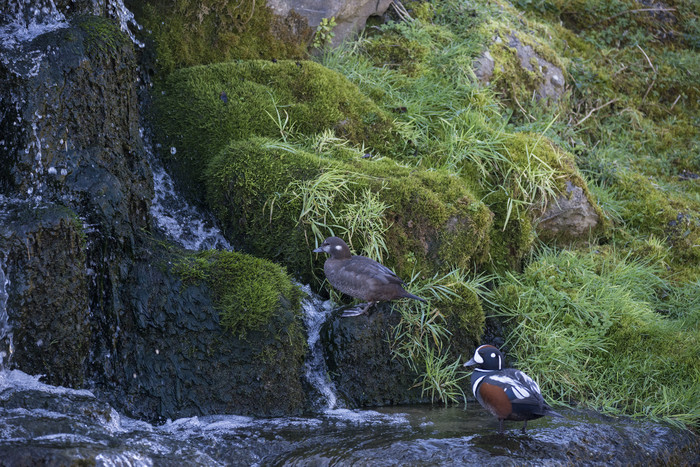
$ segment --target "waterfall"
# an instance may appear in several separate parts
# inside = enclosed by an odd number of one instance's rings
[[[321,327],[330,316],[332,309],[332,304],[330,300],[324,301],[317,295],[312,292],[309,285],[303,285],[302,290],[309,296],[301,302],[304,312],[304,320],[307,330],[307,337],[309,353],[305,362],[305,376],[310,384],[320,394],[320,399],[315,402],[316,409],[334,409],[339,407],[335,386],[327,374],[327,368],[320,339]]]
[[[145,141],[154,180],[154,196],[151,206],[151,214],[158,227],[172,240],[187,249],[194,250],[219,249],[232,250],[232,247],[222,234],[211,215],[206,215],[189,204],[175,189],[173,181],[160,162],[153,155],[148,143]]]
[[[9,361],[14,351],[13,342],[13,337],[8,315],[7,308],[8,294],[7,290],[10,282],[5,271],[5,254],[1,254],[0,257],[0,371],[4,370],[5,366]]]

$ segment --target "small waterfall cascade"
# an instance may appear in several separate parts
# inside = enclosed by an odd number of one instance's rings
[[[309,296],[301,302],[304,312],[304,320],[307,330],[307,339],[309,351],[305,365],[305,376],[313,388],[320,394],[315,404],[317,409],[326,410],[342,408],[342,403],[338,400],[335,386],[327,374],[327,368],[320,339],[321,328],[329,317],[333,309],[331,300],[325,301],[311,291],[310,287],[307,283],[301,289]]]
[[[14,351],[13,342],[13,337],[7,310],[8,294],[7,290],[10,282],[5,271],[4,254],[0,251],[0,371],[2,371],[10,360]]]
[[[203,250],[212,249],[233,250],[233,248],[222,234],[211,215],[204,214],[187,202],[176,190],[172,179],[163,166],[152,153],[145,143],[154,179],[154,196],[151,206],[151,214],[157,226],[173,241],[190,250]]]

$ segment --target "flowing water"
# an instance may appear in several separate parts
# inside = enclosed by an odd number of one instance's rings
[[[520,432],[520,423],[509,424],[504,435],[496,434],[497,422],[478,406],[444,408],[423,406],[385,408],[373,410],[330,409],[307,416],[263,419],[232,415],[183,418],[157,426],[124,417],[86,391],[44,385],[38,378],[16,370],[0,372],[0,465],[75,465],[86,463],[102,466],[333,465],[369,465],[373,466],[414,465],[558,465],[571,464],[604,465],[646,464],[657,465],[691,465],[698,460],[699,444],[693,443],[689,432],[649,423],[607,419],[598,415],[564,410],[565,419],[543,419],[531,422],[527,435]]]

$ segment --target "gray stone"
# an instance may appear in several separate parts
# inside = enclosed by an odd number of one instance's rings
[[[565,81],[562,71],[558,67],[539,56],[531,46],[525,45],[517,38],[515,34],[511,34],[509,43],[508,45],[516,50],[516,54],[522,67],[529,71],[534,71],[543,76],[544,81],[537,91],[537,95],[540,99],[547,98],[558,100],[564,91],[564,85]],[[533,66],[534,61],[537,65],[537,70]]]
[[[583,189],[567,181],[566,186],[566,193],[561,195],[549,203],[545,211],[536,222],[539,237],[544,240],[564,240],[587,239],[590,232],[598,227],[599,221],[599,216],[585,195]]]
[[[561,97],[565,90],[565,80],[562,70],[553,64],[539,56],[531,46],[525,45],[519,40],[515,34],[511,34],[509,39],[508,46],[515,49],[520,65],[525,69],[542,76],[543,81],[540,87],[536,90],[536,94],[539,99],[550,99],[557,100]],[[474,63],[474,70],[479,81],[485,84],[489,83],[493,74],[495,61],[487,49]],[[501,44],[502,40],[498,35],[493,40],[493,44]],[[533,61],[537,66],[533,66]]]
[[[474,63],[474,72],[478,79],[483,83],[488,84],[493,73],[495,62],[493,58],[487,49]]]
[[[384,14],[392,2],[391,0],[333,0],[329,1],[313,0],[268,0],[267,5],[277,16],[286,17],[293,11],[307,19],[310,27],[315,28],[319,25],[322,19],[334,17],[336,25],[333,30],[334,36],[331,44],[336,47],[346,38],[351,37],[365,26],[367,18],[371,16]]]

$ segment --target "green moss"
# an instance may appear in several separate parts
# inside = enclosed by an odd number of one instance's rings
[[[187,0],[177,0],[173,2],[161,0],[134,5],[136,18],[150,33],[155,46],[159,68],[166,74],[180,68],[226,61],[234,59],[265,59],[304,58],[308,44],[313,34],[305,19],[293,12],[286,18],[276,17],[262,1],[214,0],[199,1]]]
[[[420,72],[422,66],[422,62],[426,60],[429,52],[429,47],[414,39],[410,39],[403,36],[395,31],[389,31],[379,36],[374,37],[368,40],[364,47],[366,52],[372,59],[376,66],[386,66],[398,68],[402,71],[410,75],[414,75]]]
[[[287,192],[291,182],[297,180],[313,180],[326,170],[333,170],[346,175],[352,182],[350,191],[358,197],[368,188],[389,206],[385,209],[386,241],[389,254],[386,262],[404,277],[410,277],[415,270],[430,274],[457,266],[467,268],[486,259],[491,216],[489,210],[468,191],[458,178],[436,171],[413,170],[386,159],[372,161],[360,158],[345,161],[329,159],[301,150],[288,151],[262,139],[232,142],[213,160],[207,171],[207,200],[229,236],[253,253],[285,264],[296,274],[308,280],[312,270],[312,256],[310,252],[315,246],[314,234],[307,224],[299,222],[302,201]],[[329,208],[338,214],[348,200],[338,196]],[[330,229],[322,235],[332,234]]]
[[[235,252],[210,250],[189,255],[174,264],[174,272],[182,278],[184,284],[206,283],[214,293],[215,305],[221,312],[221,325],[240,337],[245,337],[248,332],[253,331],[269,330],[274,316],[285,310],[291,310],[298,315],[300,307],[301,291],[294,285],[284,269],[265,260]],[[290,339],[295,340],[291,334],[301,332],[291,325],[286,331]]]
[[[472,350],[479,344],[481,336],[483,332],[485,321],[485,315],[480,300],[475,292],[464,287],[458,287],[454,291],[458,296],[448,300],[439,301],[436,306],[439,312],[444,316],[446,327],[451,332],[450,342],[451,350],[457,357],[469,355]]]
[[[276,117],[289,118],[288,130],[310,135],[328,129],[356,144],[363,144],[379,152],[394,139],[391,122],[386,114],[341,75],[313,62],[280,61],[276,63],[265,61],[229,62],[180,70],[170,75],[161,92],[156,92],[157,126],[158,138],[172,164],[175,174],[183,183],[188,193],[197,198],[204,170],[210,160],[232,140],[248,138],[255,135],[271,137],[282,136]]]
[[[114,20],[97,16],[81,16],[76,20],[76,26],[83,30],[85,34],[84,42],[87,53],[91,55],[105,55],[109,57],[116,57],[122,47],[127,46],[131,47],[131,43],[129,39],[121,30],[119,26]]]

